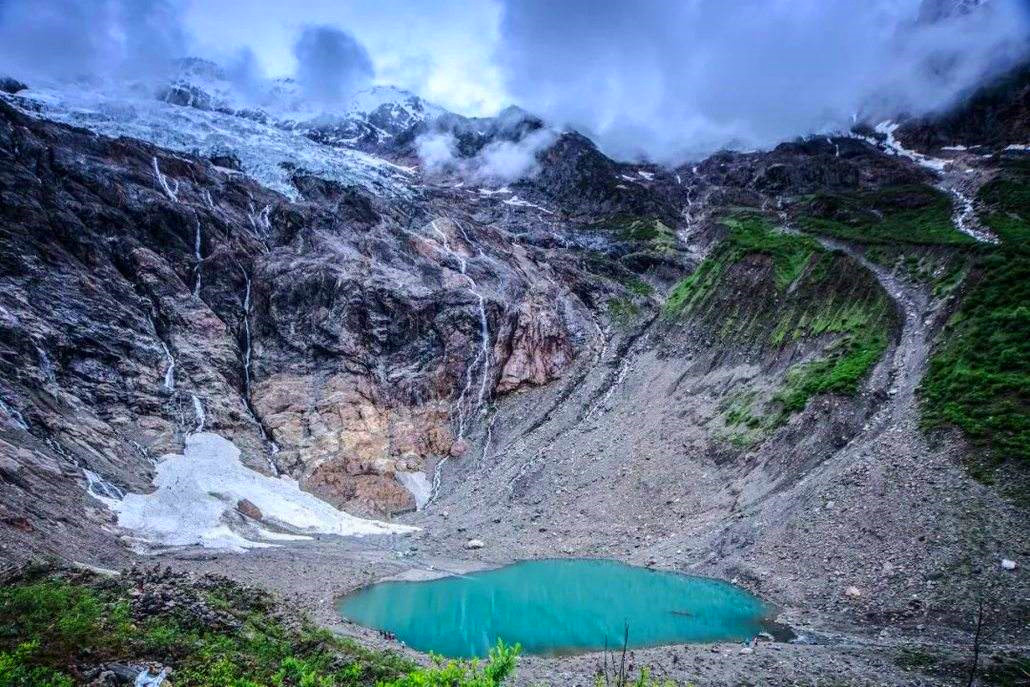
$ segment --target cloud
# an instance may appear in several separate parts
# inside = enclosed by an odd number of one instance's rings
[[[927,11],[928,4],[946,8],[959,4],[953,0],[745,0],[598,2],[592,0],[504,0],[496,55],[508,93],[516,103],[560,127],[571,126],[595,138],[606,152],[622,158],[647,158],[668,163],[698,157],[725,146],[740,148],[764,147],[803,134],[848,127],[854,114],[874,120],[902,114],[923,114],[944,108],[988,75],[1011,66],[1030,54],[1030,20],[1024,0],[991,0],[966,11]]]
[[[297,62],[296,79],[306,97],[312,101],[325,105],[337,104],[345,100],[356,92],[370,85],[374,75],[372,61],[365,47],[347,32],[330,26],[311,26],[304,28],[293,49]]]
[[[170,69],[172,60],[185,54],[187,36],[182,26],[179,4],[168,0],[0,0],[0,69],[15,76],[57,78],[112,76],[130,78],[158,75]]]
[[[455,174],[478,183],[496,185],[510,183],[535,176],[539,171],[538,154],[551,146],[557,138],[556,132],[547,128],[540,128],[526,134],[517,140],[495,140],[484,146],[472,156],[464,157],[459,154],[458,138],[450,131],[425,133],[416,139],[416,151],[425,171],[431,175]]]

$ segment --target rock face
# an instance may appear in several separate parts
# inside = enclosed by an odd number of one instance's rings
[[[210,159],[164,150],[134,139],[113,139],[35,118],[0,102],[0,343],[5,368],[0,380],[4,474],[15,487],[0,498],[8,527],[26,541],[33,527],[63,517],[62,493],[73,493],[87,510],[84,528],[105,528],[111,519],[81,487],[113,493],[148,490],[156,457],[181,450],[185,434],[203,429],[231,438],[253,469],[288,473],[329,503],[360,513],[396,513],[414,508],[413,496],[397,482],[396,472],[418,472],[443,457],[462,458],[469,450],[467,434],[481,425],[484,412],[504,394],[554,381],[605,335],[599,304],[626,291],[626,267],[616,279],[585,266],[581,256],[625,253],[629,244],[612,235],[557,235],[549,204],[562,201],[564,190],[539,185],[519,191],[540,202],[514,202],[514,192],[485,195],[414,179],[404,198],[294,171],[298,201],[276,194],[237,171],[239,159],[223,151]],[[165,107],[199,107],[176,94]],[[25,503],[42,504],[26,517]],[[608,161],[606,175],[620,167]]]

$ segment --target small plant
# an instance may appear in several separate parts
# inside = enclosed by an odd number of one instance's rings
[[[633,672],[627,663],[629,627],[624,625],[624,638],[620,656],[617,662],[614,652],[610,653],[606,650],[602,654],[604,660],[601,668],[595,676],[595,687],[677,687],[672,680],[662,680],[651,677],[648,667],[643,667],[634,677]]]
[[[489,651],[489,658],[484,664],[477,660],[446,660],[438,656],[433,656],[433,666],[415,670],[395,680],[379,683],[378,687],[500,687],[508,678],[514,674],[517,656],[520,652],[520,645],[508,646],[499,640],[497,645]]]

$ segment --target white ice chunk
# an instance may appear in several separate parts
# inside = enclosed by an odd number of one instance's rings
[[[235,550],[271,545],[265,542],[249,540],[229,527],[225,516],[244,498],[261,510],[263,521],[300,534],[327,534],[355,536],[412,532],[417,528],[359,518],[340,511],[309,493],[302,491],[296,481],[287,477],[273,478],[246,467],[240,462],[240,451],[233,443],[215,433],[191,434],[187,439],[184,455],[166,455],[158,465],[154,483],[156,490],[149,494],[126,494],[121,501],[106,501],[118,515],[118,524],[152,543],[175,546],[194,545]],[[269,532],[258,531],[259,536],[272,539],[284,539]]]

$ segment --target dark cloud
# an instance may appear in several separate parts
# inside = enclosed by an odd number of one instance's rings
[[[337,28],[326,26],[309,26],[304,29],[294,47],[294,53],[297,60],[296,80],[310,100],[323,104],[333,104],[343,101],[357,91],[368,86],[374,76],[372,61],[365,47],[350,34]]]
[[[182,27],[180,6],[169,0],[0,0],[0,71],[28,77],[73,78],[83,76],[115,76],[129,78],[159,73],[170,68],[172,59],[185,55],[186,34]]]
[[[920,114],[946,107],[984,77],[1029,56],[1030,24],[1025,0],[992,0],[980,3],[957,0],[933,0],[936,9],[928,13],[922,0],[723,0],[604,2],[593,0],[504,0],[497,56],[509,94],[520,105],[561,126],[573,126],[598,139],[606,151],[618,156],[673,161],[701,155],[723,146],[762,147],[801,134],[847,127],[853,117],[884,118],[903,113]],[[970,11],[941,11],[939,6],[965,5]]]

